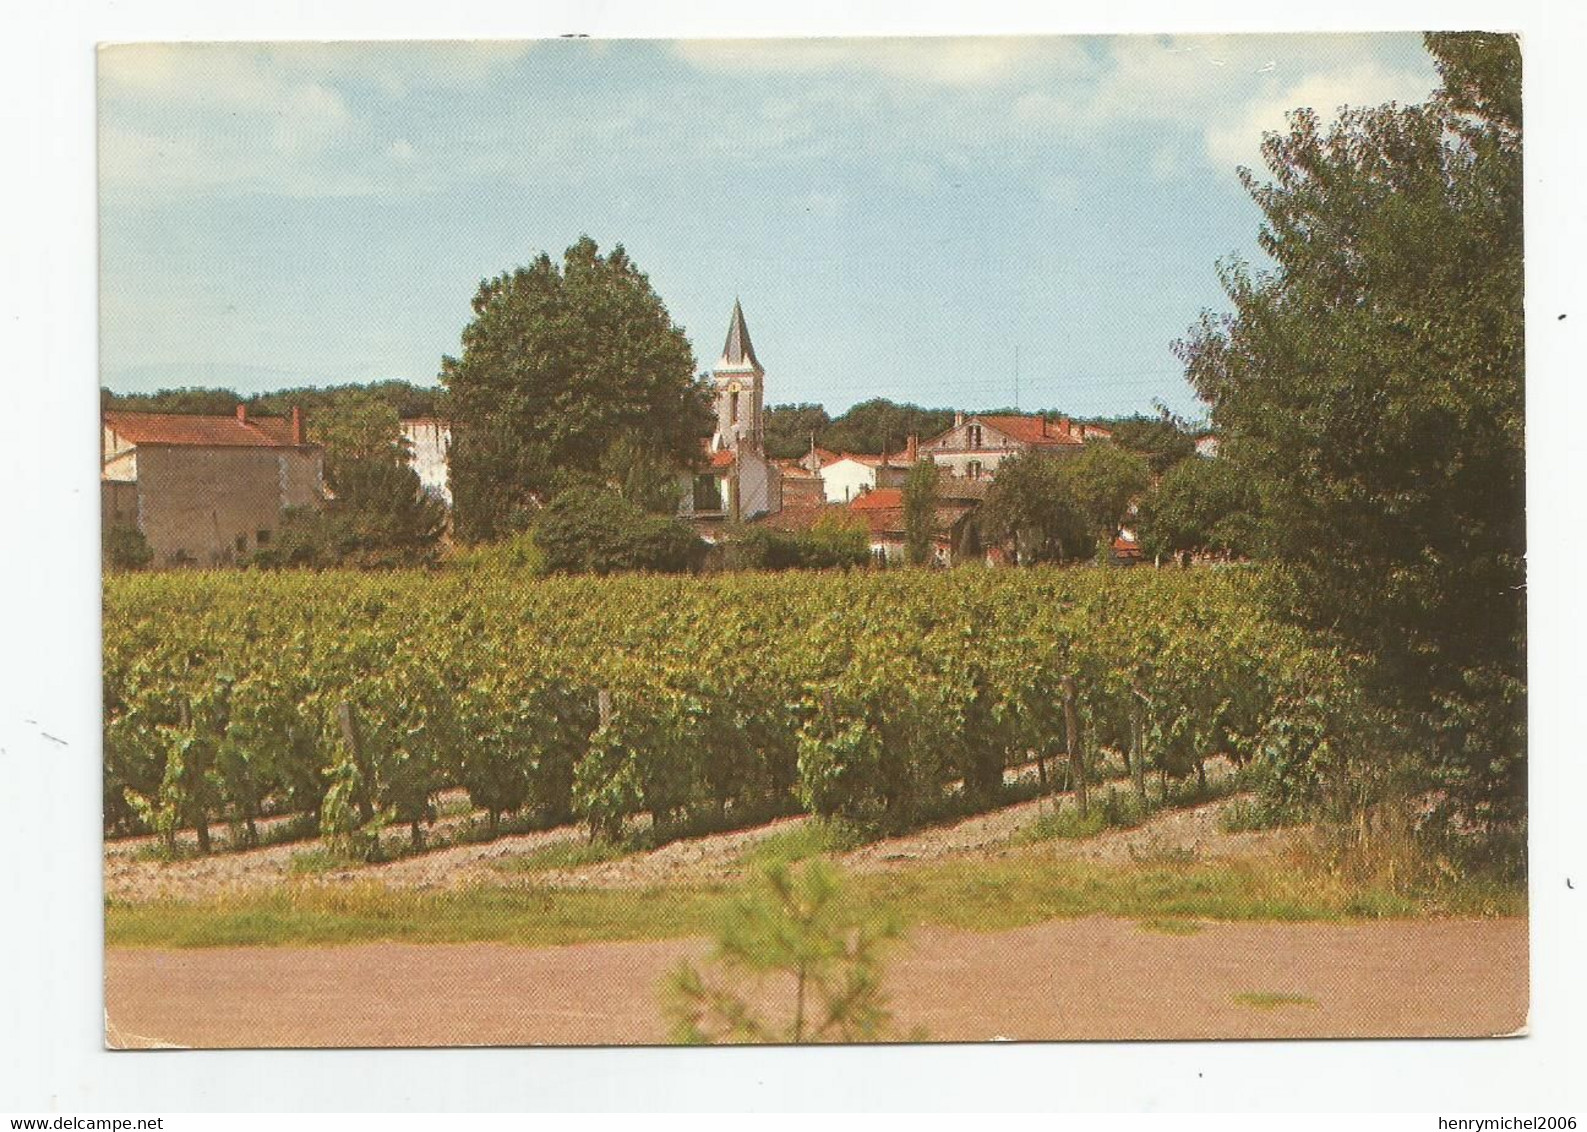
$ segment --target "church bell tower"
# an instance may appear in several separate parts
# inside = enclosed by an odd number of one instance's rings
[[[713,371],[715,393],[716,427],[712,442],[713,451],[742,449],[759,453],[763,443],[764,370],[756,358],[740,304],[736,299],[722,355]]]

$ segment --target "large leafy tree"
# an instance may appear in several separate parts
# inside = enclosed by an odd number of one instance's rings
[[[563,488],[600,475],[612,447],[621,442],[685,466],[711,427],[704,385],[695,379],[690,346],[645,277],[620,246],[602,256],[593,240],[583,237],[567,251],[559,268],[544,252],[529,265],[481,283],[473,302],[474,319],[464,331],[462,357],[443,359],[441,378],[447,387],[454,434],[450,457],[456,531],[465,539],[491,539],[523,528],[543,504]]]
[[[1274,267],[1258,273],[1239,261],[1221,267],[1233,314],[1204,318],[1177,347],[1222,436],[1220,456],[1248,478],[1262,504],[1259,547],[1292,568],[1296,609],[1311,621],[1336,628],[1374,660],[1382,694],[1423,732],[1404,736],[1469,813],[1497,818],[1519,814],[1524,801],[1524,605],[1522,221],[1520,59],[1515,37],[1486,34],[1428,35],[1444,85],[1426,105],[1347,109],[1329,129],[1310,109],[1291,113],[1288,131],[1264,139],[1270,181],[1242,169],[1241,178],[1265,216],[1259,239]]]
[[[1013,543],[1020,564],[1050,563],[1089,557],[1095,546],[1095,535],[1065,473],[1066,457],[1027,451],[1002,460],[979,518],[983,531],[995,540]]]
[[[1141,543],[1146,552],[1153,556],[1200,552],[1244,554],[1249,551],[1256,501],[1248,477],[1226,459],[1194,457],[1174,463],[1147,496],[1141,508]]]
[[[1106,546],[1111,543],[1132,502],[1146,490],[1150,482],[1149,467],[1143,457],[1106,441],[1089,442],[1079,454],[1061,458],[1059,476],[1079,511],[1091,528],[1093,537]]]

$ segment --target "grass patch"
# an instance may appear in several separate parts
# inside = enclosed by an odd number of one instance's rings
[[[506,872],[534,872],[573,868],[620,859],[637,851],[635,847],[624,843],[590,842],[572,839],[566,839],[523,854],[517,854],[492,861],[491,867]]]
[[[1189,936],[1198,934],[1203,931],[1205,926],[1197,920],[1153,918],[1140,921],[1137,926],[1143,932],[1175,936]]]
[[[385,940],[420,942],[495,941],[536,945],[667,938],[711,932],[733,893],[720,885],[681,885],[646,891],[523,887],[502,883],[442,892],[392,890],[373,884],[336,887],[290,884],[272,890],[193,901],[106,904],[106,940],[113,947],[173,947],[352,943]],[[1103,863],[1046,859],[1037,851],[1017,852],[991,861],[949,862],[890,872],[851,875],[846,884],[854,899],[906,925],[932,924],[981,931],[1001,930],[1057,919],[1104,915],[1155,925],[1193,921],[1331,921],[1413,916],[1430,910],[1388,889],[1355,883],[1276,861],[1240,861],[1211,864]],[[781,850],[809,849],[825,842],[815,833],[795,838],[789,830]],[[546,869],[576,858],[540,856]],[[545,849],[571,855],[583,846]]]
[[[1249,832],[1281,828],[1302,823],[1305,819],[1303,815],[1258,798],[1242,798],[1234,800],[1220,812],[1218,824],[1221,831],[1227,833]]]
[[[1292,1006],[1314,1008],[1318,1006],[1317,1000],[1308,996],[1288,993],[1270,992],[1245,992],[1233,996],[1233,1001],[1239,1004],[1262,1010],[1274,1010],[1281,1007]]]
[[[165,901],[135,905],[108,903],[106,912],[107,941],[111,946],[189,948],[278,945],[328,945],[383,941],[438,943],[491,941],[536,946],[599,941],[663,939],[711,932],[725,894],[710,890],[596,890],[554,891],[540,888],[478,887],[445,892],[396,891],[370,884],[335,888],[298,886],[201,902]]]
[[[843,852],[859,847],[865,840],[862,831],[840,822],[812,818],[790,828],[757,840],[740,855],[738,864],[749,869],[758,869],[777,864],[791,864],[813,857]]]
[[[359,867],[361,863],[344,855],[322,847],[298,852],[293,854],[288,864],[288,874],[294,876],[310,876]]]

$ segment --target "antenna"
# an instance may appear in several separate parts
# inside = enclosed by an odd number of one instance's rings
[[[1014,348],[1014,407],[1017,411],[1020,407],[1019,378],[1019,348],[1016,344]]]

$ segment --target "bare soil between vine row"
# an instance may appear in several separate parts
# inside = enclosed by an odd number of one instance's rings
[[[1159,935],[1129,921],[1095,917],[986,933],[923,926],[912,931],[888,965],[886,983],[897,1027],[934,1041],[1370,1037],[1487,1037],[1514,1033],[1526,1026],[1528,933],[1525,920],[1406,920],[1339,924],[1205,923],[1192,935]],[[654,1044],[668,1038],[659,987],[679,961],[707,959],[710,943],[695,939],[533,948],[491,943],[182,950],[110,950],[106,970],[107,1043],[114,1048]],[[769,1005],[788,1001],[790,988],[768,982],[759,995]]]
[[[376,884],[396,889],[431,890],[479,885],[531,885],[538,888],[652,888],[678,884],[732,884],[749,875],[746,855],[767,838],[789,833],[810,819],[794,817],[754,827],[674,841],[653,850],[574,867],[519,869],[522,859],[557,848],[582,846],[587,838],[582,828],[570,825],[488,841],[450,845],[388,862],[293,875],[293,858],[322,848],[318,839],[172,861],[149,859],[147,837],[107,842],[104,863],[105,896],[130,904],[163,899],[196,900],[294,885]],[[1136,828],[1110,830],[1084,840],[1052,840],[1043,849],[1055,856],[1108,863],[1148,859],[1209,860],[1266,855],[1294,842],[1297,830],[1224,833],[1218,819],[1230,798],[1190,808],[1161,811]],[[846,871],[874,872],[951,859],[988,859],[1006,855],[1056,805],[1073,806],[1072,795],[1062,794],[1015,804],[950,823],[864,845],[834,858]],[[445,818],[435,830],[445,834],[475,815]]]

